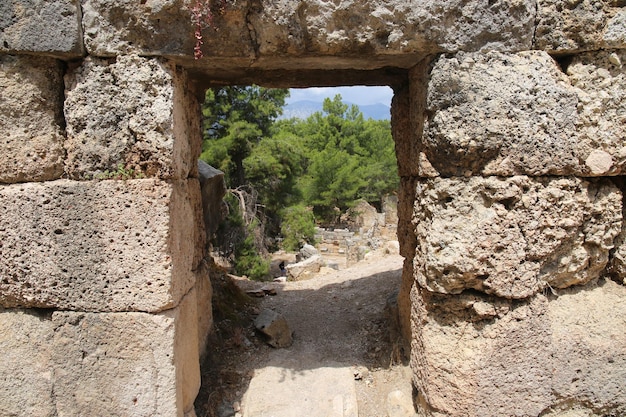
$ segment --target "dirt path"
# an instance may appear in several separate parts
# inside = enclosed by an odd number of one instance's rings
[[[276,349],[266,346],[250,327],[243,327],[224,340],[225,346],[220,356],[212,359],[220,362],[220,369],[212,373],[204,372],[203,378],[216,378],[222,389],[209,403],[216,403],[214,412],[196,403],[198,417],[212,416],[273,417],[293,416],[412,417],[410,373],[406,365],[401,363],[397,345],[390,340],[389,324],[385,316],[386,301],[400,286],[402,258],[396,255],[375,255],[370,258],[340,271],[327,270],[306,281],[266,284],[276,290],[276,295],[263,297],[256,307],[256,313],[261,309],[270,309],[284,316],[294,334],[293,345],[288,348]],[[240,279],[236,283],[245,290],[259,288],[265,284]]]

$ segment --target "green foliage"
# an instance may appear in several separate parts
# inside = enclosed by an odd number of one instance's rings
[[[282,215],[281,232],[284,239],[282,243],[283,249],[294,251],[298,250],[304,243],[314,244],[315,224],[315,219],[311,210],[302,204],[289,207],[283,210]]]
[[[203,108],[204,145],[201,158],[211,165],[225,172],[227,185],[231,188],[243,186],[253,189],[258,198],[254,203],[254,213],[260,221],[260,229],[242,231],[237,241],[237,270],[250,276],[262,276],[265,272],[265,263],[260,255],[258,230],[265,230],[272,236],[283,234],[283,246],[287,249],[296,249],[303,242],[313,242],[315,220],[332,222],[358,199],[364,199],[371,203],[380,203],[382,197],[397,190],[399,181],[390,121],[365,120],[357,106],[349,106],[342,102],[340,94],[323,102],[323,112],[315,113],[306,119],[275,120],[281,111],[289,90],[273,90],[255,86],[245,87],[226,87],[207,91]],[[243,230],[247,227],[242,223],[233,229]],[[231,219],[233,226],[237,219]]]
[[[258,244],[257,234],[259,231],[258,222],[254,221],[247,226],[240,208],[238,199],[230,193],[223,198],[229,208],[228,214],[219,226],[214,244],[225,257],[232,258],[236,274],[246,275],[255,280],[261,280],[269,274],[269,261],[264,259],[262,255],[262,251]]]
[[[255,190],[259,193],[259,199],[269,213],[277,213],[283,208],[301,201],[301,193],[296,187],[296,181],[303,174],[305,160],[304,151],[298,142],[298,138],[287,132],[279,132],[274,136],[261,141],[260,146],[256,146],[243,162],[248,182],[254,185]]]
[[[206,90],[204,103],[202,109],[204,138],[202,160],[224,172],[227,184],[233,188],[246,184],[246,175],[243,162],[264,137],[268,137],[272,123],[282,112],[285,100],[289,93],[288,89],[269,89],[257,86],[231,86]]]
[[[364,120],[363,116],[356,106],[348,106],[341,101],[341,95],[336,95],[333,100],[325,99],[322,112],[316,113],[291,129],[303,135],[308,160],[306,173],[298,182],[304,196],[305,203],[312,206],[316,215],[322,220],[333,221],[337,214],[337,208],[340,212],[350,207],[353,201],[362,198],[371,202],[379,202],[382,196],[397,189],[399,184],[394,145],[389,121]]]
[[[270,265],[270,261],[265,259],[260,255],[256,246],[254,234],[256,225],[254,223],[246,228],[246,235],[245,237],[236,248],[234,261],[235,271],[241,275],[246,275],[253,280],[261,280],[269,274]]]

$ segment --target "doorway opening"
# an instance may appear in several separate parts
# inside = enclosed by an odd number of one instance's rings
[[[270,131],[262,127],[255,131],[245,120],[252,108],[269,107],[258,103],[227,122],[216,114],[233,104],[233,96],[227,98],[215,109],[202,108],[206,117],[202,132],[214,135],[222,129],[222,142],[203,146],[203,159],[215,158],[213,164],[226,169],[227,189],[249,192],[254,184],[240,183],[248,175],[261,180],[265,195],[278,201],[260,200],[257,190],[251,217],[267,216],[268,207],[281,207],[280,224],[288,221],[285,201],[298,194],[297,204],[305,211],[295,212],[295,222],[302,222],[308,210],[317,221],[312,236],[299,235],[297,246],[285,250],[285,230],[277,227],[264,255],[269,256],[269,272],[252,280],[252,272],[246,277],[222,259],[211,272],[214,288],[213,304],[215,331],[210,340],[203,366],[203,385],[196,401],[197,416],[239,415],[252,416],[266,410],[277,412],[298,403],[300,408],[289,411],[294,415],[306,409],[307,402],[322,414],[328,411],[319,400],[344,410],[369,409],[370,414],[383,413],[386,402],[382,398],[389,395],[404,396],[410,405],[411,384],[398,328],[397,292],[401,286],[403,260],[400,256],[397,234],[397,193],[400,186],[393,142],[400,139],[392,133],[391,87],[397,90],[406,86],[405,77],[392,70],[394,81],[374,90],[362,90],[370,100],[376,94],[388,94],[388,118],[364,116],[358,103],[348,102],[343,96],[329,74],[324,83],[301,84],[269,82],[268,87],[233,87],[229,82],[209,85],[203,98],[218,103],[223,89],[240,89],[232,94],[242,96],[248,88],[254,100],[274,97],[265,88],[291,87],[295,99],[282,101],[290,112],[305,95],[327,95],[318,103],[322,106],[298,117],[289,113],[272,117]],[[262,333],[255,329],[254,320],[267,308],[284,317],[293,335],[292,344],[278,349],[269,346]],[[295,268],[305,244],[322,260],[313,272]],[[356,198],[340,208],[341,193],[359,185],[349,182],[356,178],[369,193],[369,198]],[[395,189],[374,199],[373,182],[382,183],[391,169],[396,178]],[[391,139],[392,167],[385,163],[387,156],[371,151],[384,148],[383,126]],[[226,151],[229,145],[249,153],[237,161]],[[279,398],[264,398],[275,383],[281,385]],[[236,258],[235,252],[245,241],[230,242],[233,253],[212,252]],[[397,121],[409,112],[400,110],[395,116],[396,131],[408,121]],[[318,184],[329,182],[328,189],[313,193],[311,184]],[[292,174],[287,192],[275,185]],[[241,191],[230,205],[230,210],[244,199]],[[309,169],[316,164],[317,179]],[[337,154],[344,158],[330,164]],[[258,139],[259,132],[271,133]],[[226,304],[226,311],[215,310]],[[314,390],[320,384],[326,389]],[[232,297],[227,302],[219,297]]]

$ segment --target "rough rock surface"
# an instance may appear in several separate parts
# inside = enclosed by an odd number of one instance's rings
[[[196,333],[192,325],[194,311],[195,296],[192,292],[179,308],[157,315],[142,313],[88,313],[60,311],[44,314],[18,310],[0,310],[0,348],[6,360],[0,361],[0,377],[4,382],[0,386],[0,414],[24,416],[77,416],[96,415],[171,416],[180,415],[177,410],[190,409],[200,384]]]
[[[0,305],[91,311],[158,311],[175,306],[183,295],[193,286],[196,252],[203,250],[202,229],[196,218],[200,198],[197,180],[170,183],[149,179],[144,180],[76,182],[64,180],[38,184],[32,183],[0,187],[0,204],[3,208],[0,221]]]
[[[57,416],[54,401],[50,394],[54,385],[54,373],[52,367],[52,357],[54,348],[51,344],[53,335],[54,324],[48,317],[42,316],[39,312],[24,310],[5,310],[0,307],[0,350],[4,359],[0,362],[0,378],[2,382],[0,386],[0,416],[29,416],[52,417]]]
[[[292,331],[289,326],[286,319],[280,314],[272,310],[264,309],[260,313],[254,322],[255,328],[265,335],[267,338],[267,343],[276,348],[285,348],[290,346],[293,342],[292,335]]]
[[[430,163],[442,176],[460,176],[476,173],[499,175],[529,174],[534,175],[570,173],[578,162],[574,153],[575,141],[574,133],[577,101],[575,93],[553,59],[544,52],[536,51],[511,55],[493,52],[485,54],[458,54],[450,58],[442,56],[435,62],[428,87],[427,112],[433,115],[427,119],[424,136],[424,151]]]
[[[312,277],[316,273],[320,271],[321,267],[325,265],[325,263],[320,255],[314,255],[300,262],[295,263],[286,265],[286,268],[289,279],[295,281],[299,280],[308,279]]]
[[[36,52],[68,58],[75,58],[84,55],[80,18],[81,12],[79,0],[3,0],[0,4],[0,52],[12,52],[23,51]]]
[[[65,114],[67,123],[67,173],[73,178],[89,178],[100,175],[105,171],[114,172],[121,166],[127,170],[132,169],[146,176],[183,179],[197,172],[197,159],[200,149],[199,129],[194,132],[198,111],[195,98],[187,92],[188,87],[185,73],[158,59],[151,59],[134,56],[121,56],[111,61],[89,58],[66,76]]]
[[[625,5],[619,0],[585,0],[579,1],[539,0],[537,15],[538,22],[535,38],[535,48],[557,53],[567,53],[611,47],[622,47],[626,46],[625,26],[623,21],[624,11],[619,8]]]
[[[198,168],[199,178],[202,196],[202,207],[204,223],[206,233],[209,238],[215,233],[223,217],[223,203],[222,199],[226,193],[226,187],[224,181],[224,173],[212,167],[203,161],[199,159]]]
[[[85,29],[85,45],[90,54],[98,56],[111,56],[129,54],[173,56],[180,55],[192,56],[195,42],[191,8],[195,2],[186,0],[154,0],[139,2],[131,0],[85,0],[83,4],[83,22]],[[204,36],[205,49],[211,50],[211,55],[250,58],[254,51],[247,26],[246,15],[253,4],[248,1],[228,2],[226,7],[214,13],[213,20],[210,25],[205,25]]]
[[[63,174],[64,140],[62,106],[63,83],[61,63],[51,58],[22,56],[0,55],[0,133],[0,183],[8,183],[32,181],[45,181],[59,178]]]
[[[511,55],[493,52],[485,54],[458,54],[452,57],[440,57],[434,64],[428,85],[427,118],[423,140],[423,155],[428,161],[420,161],[420,172],[446,176],[458,176],[476,174],[509,176],[518,174],[537,175],[614,175],[623,172],[626,156],[626,135],[622,127],[625,123],[626,79],[621,63],[626,61],[626,55],[622,50],[583,54],[575,57],[567,68],[567,77],[561,70],[555,61],[544,52],[534,51]]]
[[[420,286],[434,292],[456,294],[472,289],[507,298],[522,298],[529,297],[549,287],[560,288],[583,284],[599,277],[606,265],[615,239],[622,229],[622,194],[612,182],[605,180],[586,181],[574,178],[532,178],[522,176],[509,178],[434,179],[421,181],[417,186],[414,220],[418,247],[415,260],[415,274]]]
[[[559,297],[538,295],[525,302],[509,301],[470,294],[454,297],[429,294],[415,290],[412,295],[414,303],[414,338],[412,354],[412,366],[416,373],[414,381],[418,390],[419,415],[432,417],[477,416],[564,416],[573,410],[585,411],[578,415],[590,417],[625,414],[626,410],[626,336],[623,331],[626,321],[626,288],[611,281],[601,280],[582,289],[559,290]],[[584,314],[576,314],[584,304]]]
[[[578,96],[578,117],[576,123],[576,130],[579,134],[577,141],[576,155],[584,162],[582,173],[588,175],[617,175],[626,173],[626,70],[626,50],[609,50],[576,55],[567,67],[567,74]]]
[[[262,12],[252,16],[259,52],[265,54],[300,53],[304,50],[327,54],[337,54],[345,50],[355,51],[355,47],[365,52],[381,54],[396,54],[408,51],[446,51],[490,49],[503,50],[518,50],[530,47],[535,8],[532,1],[494,2],[489,8],[481,7],[481,1],[438,0],[429,2],[392,0],[386,2],[364,1],[350,1],[338,3],[313,0],[303,1],[283,0],[278,2],[263,1]],[[394,24],[399,20],[403,21],[402,25]]]
[[[231,66],[234,58],[239,65],[248,65],[251,61],[266,68],[287,63],[274,59],[275,55],[325,57],[307,63],[312,66],[330,68],[345,65],[346,59],[331,59],[332,55],[349,54],[361,67],[374,68],[393,64],[407,67],[414,63],[416,53],[465,50],[520,50],[531,48],[535,15],[535,1],[492,2],[489,7],[484,7],[482,1],[441,0],[430,2],[392,0],[387,2],[369,1],[351,1],[336,3],[317,0],[274,0],[229,2],[214,14],[211,26],[203,31],[203,52],[215,62]],[[83,3],[86,46],[91,55],[104,56],[134,53],[149,55],[191,56],[193,52],[193,27],[191,23],[190,3],[182,0],[156,0],[139,3],[127,0],[88,0]],[[293,68],[302,68],[302,59],[289,61]],[[219,59],[223,57],[231,58],[231,63]]]
[[[611,19],[608,22],[603,37],[604,44],[609,48],[626,48],[626,8],[623,7],[624,5],[622,1],[622,8],[616,10]],[[616,0],[617,4],[620,0]]]
[[[213,289],[210,278],[208,265],[203,261],[196,272],[196,284],[195,286],[197,302],[198,352],[202,358],[207,352],[209,342],[208,337],[214,330],[213,303],[212,305],[213,295]]]

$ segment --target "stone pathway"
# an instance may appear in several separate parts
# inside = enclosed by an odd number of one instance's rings
[[[357,398],[353,372],[347,367],[322,367],[309,370],[295,371],[281,367],[268,366],[256,371],[242,403],[243,417],[292,417],[296,416],[321,417],[358,417]]]
[[[399,287],[402,261],[400,256],[389,255],[364,261],[350,268],[338,271],[325,271],[311,280],[272,284],[278,295],[264,297],[260,308],[273,310],[285,317],[293,331],[294,339],[292,346],[280,349],[272,349],[253,366],[251,382],[242,396],[239,415],[243,417],[413,417],[411,394],[410,373],[406,365],[392,363],[393,345],[389,340],[388,325],[383,316],[387,298]],[[247,290],[261,284],[243,281],[239,284]]]

